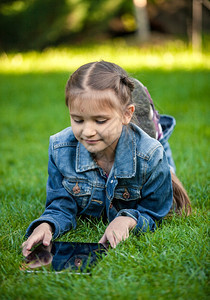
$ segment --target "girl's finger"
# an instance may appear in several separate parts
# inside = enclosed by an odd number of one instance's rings
[[[42,245],[49,246],[52,238],[52,235],[50,234],[45,234],[42,242],[44,244]]]
[[[23,248],[25,246],[26,242],[26,241],[22,243],[21,247]]]
[[[112,248],[115,248],[117,244],[116,241],[115,236],[112,232],[111,235],[110,233],[108,237],[107,237],[109,241]]]
[[[31,250],[31,249],[34,245],[35,243],[36,245],[36,240],[38,239],[33,240],[35,239],[30,239],[26,245],[26,250]]]
[[[27,250],[31,250],[31,248],[43,240],[43,234],[34,234],[36,235],[31,235],[27,241],[27,245],[26,248]]]
[[[32,251],[27,250],[27,242],[26,240],[24,247],[23,245],[22,252],[23,256],[27,257],[31,252]]]
[[[99,243],[104,244],[105,242],[106,244],[108,240],[105,233],[104,233],[100,240],[99,239]]]

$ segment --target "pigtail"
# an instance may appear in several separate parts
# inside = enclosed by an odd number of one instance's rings
[[[120,82],[129,88],[131,92],[134,90],[134,84],[131,79],[127,77],[129,76],[121,75],[120,78]]]
[[[171,173],[172,182],[173,194],[173,205],[170,213],[176,212],[175,213],[181,216],[184,215],[189,216],[192,210],[191,207],[191,203],[186,191],[182,184],[176,175],[172,172]]]

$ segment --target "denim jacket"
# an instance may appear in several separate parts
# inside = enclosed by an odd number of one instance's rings
[[[171,117],[173,116],[164,115],[160,115],[160,117],[159,122],[162,128],[163,134],[163,136],[159,141],[163,146],[166,153],[167,158],[170,168],[173,173],[175,173],[176,169],[169,143],[168,144],[168,139],[169,139],[173,131],[176,124],[175,118]]]
[[[136,233],[149,230],[153,231],[156,227],[156,222],[161,220],[169,211],[172,205],[172,187],[170,169],[164,149],[160,142],[150,137],[136,125],[130,124],[129,128],[124,126],[116,148],[114,163],[108,178],[102,169],[97,165],[92,156],[82,144],[77,141],[70,127],[50,137],[48,171],[49,175],[47,185],[47,197],[45,210],[41,217],[31,223],[26,232],[26,238],[30,235],[35,227],[42,222],[49,222],[53,228],[53,237],[54,239],[71,229],[76,227],[76,216],[83,215],[87,216],[100,217],[105,212],[109,223],[118,216],[130,216],[136,220],[137,224],[134,230]]]

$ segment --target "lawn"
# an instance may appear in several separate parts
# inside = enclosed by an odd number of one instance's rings
[[[1,130],[0,159],[0,194],[1,220],[0,243],[0,291],[1,299],[148,299],[208,299],[208,290],[208,220],[209,143],[210,128],[209,119],[209,84],[210,54],[193,53],[181,46],[179,50],[170,45],[164,48],[150,48],[140,49],[133,47],[104,45],[106,46],[65,49],[49,49],[42,53],[4,54],[0,55],[0,126]],[[170,140],[178,175],[188,192],[192,202],[192,214],[186,218],[173,217],[165,220],[155,233],[147,233],[138,237],[131,234],[130,238],[116,248],[110,250],[108,255],[99,262],[94,269],[91,276],[65,273],[56,274],[52,273],[27,274],[19,270],[22,259],[20,246],[24,239],[24,234],[29,223],[43,212],[45,203],[45,186],[47,178],[48,146],[49,136],[69,126],[69,118],[67,109],[64,104],[64,88],[70,73],[83,63],[103,59],[118,63],[147,86],[160,113],[171,114],[176,118],[177,126]],[[63,236],[58,240],[69,241],[98,242],[107,224],[94,220],[78,220],[77,229]]]

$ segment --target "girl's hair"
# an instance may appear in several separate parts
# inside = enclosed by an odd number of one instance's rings
[[[172,172],[171,173],[172,182],[173,194],[173,205],[171,211],[171,213],[175,212],[176,213],[179,215],[183,215],[183,214],[187,216],[190,215],[191,211],[192,211],[191,207],[191,203],[186,191],[182,184],[176,175]]]
[[[120,108],[122,112],[129,104],[134,104],[137,108],[135,112],[136,116],[132,118],[137,125],[148,133],[153,138],[155,133],[154,128],[154,124],[149,119],[149,109],[150,105],[144,90],[144,85],[138,89],[138,84],[136,85],[135,79],[130,79],[125,71],[119,66],[113,63],[102,61],[98,62],[93,62],[83,65],[75,71],[67,82],[66,89],[65,99],[67,107],[71,107],[72,103],[77,99],[83,100],[88,102],[89,99],[95,99],[96,104],[103,106],[107,105],[111,108]],[[173,192],[173,206],[171,212],[173,211],[179,215],[183,214],[188,215],[191,213],[191,207],[189,198],[185,189],[175,174],[171,172]],[[137,98],[140,97],[137,101],[133,101],[133,99]],[[113,93],[115,97],[113,100]],[[137,95],[135,97],[135,91]]]
[[[65,100],[68,107],[77,99],[84,100],[92,99],[96,99],[99,104],[104,105],[108,105],[113,108],[114,106],[119,108],[122,110],[130,104],[132,104],[132,92],[134,88],[134,85],[132,81],[124,70],[116,64],[104,61],[100,61],[98,62],[93,62],[86,64],[82,66],[73,73],[67,83],[66,88]],[[113,102],[113,94],[115,98]]]
[[[151,97],[147,89],[141,82],[136,79],[133,79],[134,85],[134,89],[132,93],[133,101],[135,104],[135,111],[134,120],[135,124],[145,131],[150,136],[157,139],[161,139],[162,134],[160,129],[158,125],[159,121],[159,113],[155,110],[153,102]],[[171,209],[170,214],[174,212],[179,215],[184,214],[188,216],[191,212],[191,203],[186,191],[177,176],[172,172],[171,173],[173,193],[173,204]],[[152,110],[152,116],[150,113]]]

